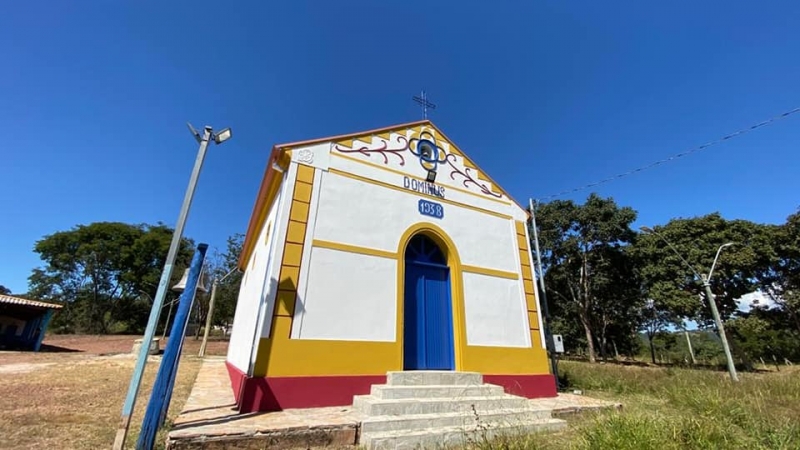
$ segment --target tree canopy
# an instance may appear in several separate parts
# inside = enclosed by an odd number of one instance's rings
[[[79,225],[70,230],[58,232],[44,237],[36,243],[34,249],[45,263],[44,267],[34,269],[29,279],[29,295],[34,298],[65,304],[64,309],[54,318],[53,329],[60,331],[95,333],[126,332],[138,333],[143,330],[161,274],[173,231],[165,225],[134,225],[116,222],[98,222],[87,225]],[[173,272],[173,282],[179,280],[192,255],[192,241],[183,239]]]
[[[619,328],[631,333],[635,331],[628,326],[635,311],[635,302],[618,301],[622,299],[635,298],[638,288],[630,261],[624,246],[633,241],[635,234],[629,226],[636,218],[636,212],[628,207],[620,207],[611,199],[603,199],[593,193],[582,206],[569,201],[556,201],[543,205],[537,213],[542,261],[546,275],[546,285],[554,301],[554,314],[572,318],[582,327],[589,358],[593,362],[596,356],[595,347],[599,343],[600,351],[605,353],[609,329]]]
[[[727,220],[717,213],[688,218],[676,218],[638,233],[631,228],[638,214],[632,208],[618,205],[613,199],[591,194],[584,204],[560,200],[540,204],[535,212],[554,332],[564,335],[567,347],[574,351],[585,351],[591,361],[612,351],[638,352],[640,341],[638,334],[642,331],[647,338],[652,361],[656,360],[656,342],[667,330],[680,331],[691,321],[703,329],[711,329],[712,321],[701,278],[707,276],[720,245],[734,243],[721,251],[710,281],[721,314],[733,330],[733,347],[742,359],[762,357],[768,351],[783,355],[800,355],[789,350],[800,341],[800,212],[789,216],[785,224],[759,224],[744,220]],[[741,311],[737,302],[743,295],[760,290],[776,304],[775,308],[756,308],[748,312]],[[677,345],[682,339],[660,339],[661,344]]]

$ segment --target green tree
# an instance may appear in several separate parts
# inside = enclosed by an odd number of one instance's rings
[[[711,289],[715,294],[721,316],[726,320],[737,311],[736,299],[755,290],[759,285],[758,278],[766,263],[766,256],[770,251],[768,235],[769,231],[765,226],[742,220],[727,221],[715,212],[702,217],[674,219],[663,226],[654,227],[657,234],[645,233],[638,236],[632,250],[636,257],[638,270],[648,297],[657,302],[674,324],[679,324],[685,319],[695,320],[699,323],[707,325],[711,323],[711,315],[702,285],[681,257],[699,274],[707,274],[719,246],[728,242],[734,242],[735,246],[725,249],[721,254],[711,281]],[[666,245],[661,236],[673,245],[678,254]]]
[[[0,294],[5,295],[9,295],[11,294],[11,290],[2,285],[0,285]]]
[[[36,243],[34,249],[45,263],[44,267],[34,269],[29,279],[29,294],[35,298],[65,304],[64,308],[54,321],[53,328],[58,331],[99,333],[120,332],[141,332],[145,326],[172,236],[172,230],[164,225],[134,225],[116,222],[98,222],[87,225],[79,225],[70,230],[58,232],[44,237]],[[184,238],[173,271],[173,282],[177,281],[192,256],[192,242]]]
[[[218,270],[218,274],[220,279],[228,275],[223,281],[219,283],[214,318],[214,324],[227,326],[233,322],[235,310],[243,275],[238,269],[238,263],[242,250],[244,234],[235,234],[227,239],[226,251],[223,255],[223,263]]]
[[[225,253],[219,253],[208,259],[206,268],[212,283],[214,279],[221,280],[218,284],[215,300],[215,308],[211,324],[226,326],[232,323],[243,274],[238,269],[238,260],[242,250],[244,234],[235,234],[227,238]],[[211,295],[204,295],[199,303],[199,315],[202,325],[206,321],[208,310],[208,303]]]
[[[761,238],[765,243],[761,246],[769,250],[768,254],[762,256],[761,269],[757,276],[759,281],[761,291],[777,304],[791,317],[792,327],[800,333],[800,211],[788,217],[786,223],[780,226],[765,226]]]
[[[668,308],[653,299],[648,299],[642,305],[640,309],[640,322],[643,328],[648,341],[648,346],[650,350],[651,362],[656,365],[656,360],[655,337],[669,325],[672,321]]]
[[[595,362],[597,346],[604,356],[609,340],[609,331],[635,329],[630,322],[636,320],[635,305],[639,300],[633,268],[624,247],[633,240],[635,234],[629,227],[636,218],[636,212],[628,207],[620,207],[610,198],[604,199],[593,193],[582,206],[570,201],[555,201],[541,205],[536,213],[545,275],[545,280],[553,307],[553,315],[560,326],[570,326],[578,322],[582,330],[590,361]]]

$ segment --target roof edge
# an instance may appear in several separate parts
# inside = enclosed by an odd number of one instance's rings
[[[59,304],[26,299],[24,298],[8,295],[0,294],[0,304],[12,304],[16,305],[47,309],[62,309],[63,305]]]

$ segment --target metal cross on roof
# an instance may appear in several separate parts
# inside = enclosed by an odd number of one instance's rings
[[[413,96],[413,100],[419,104],[420,104],[423,110],[423,118],[427,120],[427,112],[428,108],[435,109],[436,105],[428,101],[425,91],[424,90],[421,92],[421,96]]]

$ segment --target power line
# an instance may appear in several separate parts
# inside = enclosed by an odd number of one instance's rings
[[[599,181],[587,184],[571,189],[566,190],[537,199],[537,201],[544,201],[565,195],[577,192],[623,178],[663,164],[705,149],[712,146],[754,130],[779,120],[787,117],[800,111],[800,107],[798,107],[746,128],[742,129],[718,139],[671,156],[631,170],[603,179]]]

